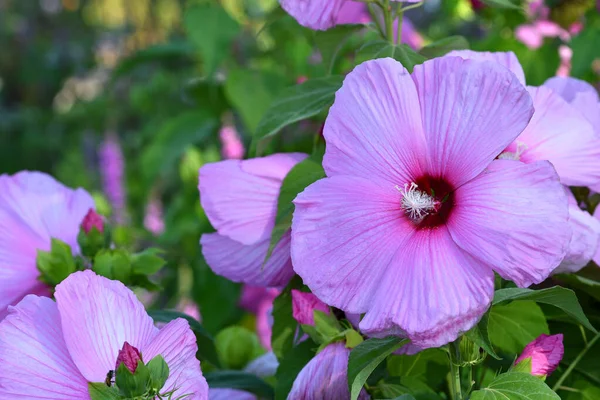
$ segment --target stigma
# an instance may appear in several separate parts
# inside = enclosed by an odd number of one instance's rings
[[[517,140],[516,144],[516,148],[515,152],[505,152],[501,153],[498,157],[498,159],[509,160],[513,160],[520,161],[520,158],[523,153],[527,150],[528,146],[525,144]]]
[[[406,183],[403,188],[396,186],[396,189],[399,190],[402,196],[401,203],[401,207],[405,214],[415,223],[421,222],[426,216],[436,212],[439,208],[440,204],[433,196],[423,191],[419,190],[418,185],[412,182],[410,184]]]

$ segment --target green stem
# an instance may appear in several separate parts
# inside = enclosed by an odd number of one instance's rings
[[[450,380],[452,395],[453,400],[463,400],[461,384],[460,368],[458,364],[460,360],[459,338],[456,342],[450,343],[449,348],[449,354],[451,374]]]
[[[399,9],[397,13],[398,26],[397,27],[397,40],[396,42],[398,45],[401,44],[402,34],[402,30],[403,18],[404,10],[400,9]]]
[[[389,43],[393,45],[394,45],[393,24],[393,19],[392,10],[390,4],[390,0],[385,0],[383,5],[383,9],[386,31],[386,37]]]
[[[382,37],[386,36],[379,22],[374,8],[373,3],[368,3],[367,5],[371,18],[378,30]]]
[[[562,384],[585,355],[590,348],[591,348],[600,337],[600,332],[594,336],[582,350],[556,383],[555,384],[552,389],[555,391],[559,390],[561,388]]]

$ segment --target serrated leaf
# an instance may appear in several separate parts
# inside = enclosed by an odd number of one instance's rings
[[[500,375],[491,382],[486,388],[475,391],[471,394],[470,400],[560,400],[560,397],[540,379],[529,374],[521,372],[508,372]]]
[[[489,314],[489,336],[492,343],[498,348],[506,352],[515,354],[521,352],[526,345],[535,339],[541,334],[548,334],[549,330],[544,313],[538,305],[531,301],[524,301],[503,305],[499,305],[493,306]]]
[[[275,223],[272,233],[269,247],[263,263],[264,268],[274,249],[284,235],[291,227],[293,214],[295,207],[293,201],[299,193],[303,191],[307,186],[320,179],[325,177],[325,172],[321,165],[310,159],[306,159],[295,165],[287,174],[282,183],[278,199],[277,211]]]
[[[209,333],[197,320],[186,314],[175,311],[167,310],[149,310],[148,313],[151,318],[156,322],[168,323],[177,318],[182,318],[187,320],[192,330],[195,334],[197,339],[198,351],[197,355],[199,359],[207,361],[220,368],[220,362],[217,353],[213,337]]]
[[[315,355],[316,350],[318,346],[311,340],[306,340],[286,352],[280,362],[275,375],[277,382],[275,389],[275,400],[286,400],[296,378],[302,369]]]
[[[451,36],[429,44],[423,47],[418,53],[427,58],[433,58],[442,56],[454,50],[461,50],[469,48],[469,44],[466,38],[462,36]]]
[[[211,372],[204,374],[207,382],[210,388],[226,388],[242,390],[250,392],[262,397],[270,399],[274,398],[274,392],[272,386],[271,386],[263,380],[254,375],[239,371],[232,371],[225,371]]]
[[[351,394],[351,400],[356,400],[368,378],[378,365],[384,361],[389,355],[410,341],[407,339],[391,336],[383,339],[372,338],[365,341],[353,349],[350,354],[348,364],[348,383]]]
[[[198,48],[204,64],[207,75],[212,75],[221,62],[229,53],[233,39],[238,35],[240,28],[237,22],[227,14],[227,12],[218,4],[205,3],[192,6],[187,9],[184,16],[184,26],[191,41]]]
[[[259,123],[254,138],[258,156],[263,152],[269,138],[275,135],[283,128],[295,122],[315,116],[331,105],[334,100],[336,91],[342,86],[343,77],[336,75],[324,78],[311,79],[301,84],[290,87],[282,91],[273,101]]]
[[[597,332],[583,312],[576,295],[572,290],[556,286],[555,287],[538,290],[515,288],[501,289],[495,292],[494,300],[492,304],[494,305],[513,300],[531,300],[540,303],[552,305],[560,309],[572,318],[588,329],[595,333]]]
[[[489,338],[488,326],[489,322],[489,310],[483,316],[479,323],[469,331],[465,335],[468,339],[481,348],[494,358],[498,360],[502,359],[495,353],[495,352]]]

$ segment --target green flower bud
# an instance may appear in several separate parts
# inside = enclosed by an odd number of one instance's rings
[[[215,339],[215,343],[220,360],[225,368],[236,369],[243,369],[250,361],[263,354],[264,352],[255,333],[252,332],[245,328],[238,326],[233,326],[225,329],[218,333]]]

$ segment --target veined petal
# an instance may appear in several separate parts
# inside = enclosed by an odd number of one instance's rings
[[[481,51],[483,52],[468,50],[455,50],[448,53],[447,56],[456,56],[465,59],[470,59],[478,61],[490,61],[498,63],[509,69],[518,79],[521,84],[525,86],[525,75],[522,67],[518,59],[514,53],[510,51],[506,52],[489,52]]]
[[[338,14],[342,6],[348,0],[280,0],[281,7],[293,17],[297,20],[300,25],[317,30],[325,30],[336,25]]]
[[[401,247],[388,267],[386,277],[379,288],[375,301],[360,323],[360,330],[369,335],[380,337],[396,333],[411,339],[411,354],[423,348],[438,347],[455,340],[461,332],[466,332],[476,324],[489,306],[493,297],[494,275],[490,266],[475,259],[455,244],[445,226],[434,229],[420,229]]]
[[[600,240],[600,222],[587,212],[582,210],[575,204],[569,204],[569,224],[573,232],[569,245],[569,249],[567,254],[560,264],[552,273],[575,273],[588,264],[596,254]]]
[[[301,276],[304,282],[319,299],[328,304],[352,313],[363,313],[370,309],[372,300],[379,291],[390,270],[394,268],[398,250],[412,238],[415,228],[401,208],[401,194],[394,186],[381,187],[371,180],[348,176],[334,176],[313,183],[294,200],[295,208],[292,226],[292,257],[294,270]]]
[[[58,310],[55,302],[48,298],[28,295],[17,305],[10,308],[9,315],[0,325],[0,399],[43,399],[62,400],[66,399],[89,400],[87,382],[72,361],[64,340]]]
[[[74,362],[85,378],[91,382],[103,382],[109,370],[114,370],[118,354],[125,341],[134,347],[140,349],[156,335],[157,331],[142,304],[131,291],[120,282],[101,277],[89,270],[74,273],[56,287],[56,297],[66,344]]]
[[[169,377],[160,393],[168,392],[176,388],[174,398],[187,395],[186,399],[195,400],[203,400],[208,399],[208,386],[200,368],[200,363],[196,357],[197,348],[196,338],[187,321],[183,319],[176,319],[163,327],[150,343],[140,349],[145,363],[159,355],[162,356],[169,367]]]
[[[519,160],[527,163],[542,160],[548,160],[554,165],[563,185],[586,186],[600,181],[600,136],[595,133],[591,124],[581,113],[550,89],[542,86],[537,88],[527,87],[534,101],[535,112],[531,121],[525,130],[507,150],[514,152],[516,147],[521,146]]]
[[[567,197],[554,169],[548,161],[542,161],[529,164],[508,160],[496,160],[479,176],[458,189],[455,193],[455,207],[448,223],[449,230],[456,243],[463,249],[481,261],[490,265],[504,278],[512,280],[521,288],[543,281],[560,263],[568,251],[571,231],[568,221]]]
[[[429,175],[444,179],[456,188],[475,177],[519,135],[527,125],[533,113],[532,101],[526,90],[516,76],[504,67],[495,62],[467,60],[457,57],[443,57],[427,61],[414,67],[413,77],[418,91],[425,134],[429,151]]]
[[[413,181],[424,173],[426,150],[420,115],[419,101],[413,81],[404,67],[393,59],[388,58],[364,62],[355,68],[345,79],[342,87],[336,94],[334,103],[329,112],[323,132],[327,145],[323,165],[328,176],[344,175],[359,176],[392,187]]]
[[[292,167],[308,156],[300,153],[282,153],[260,158],[245,160],[227,160],[205,165],[200,169],[199,180],[200,201],[210,221],[220,234],[243,244],[253,244],[270,236],[275,220],[279,192],[283,179]]]
[[[202,251],[207,263],[215,273],[236,282],[240,282],[267,287],[274,286],[285,286],[294,274],[291,263],[290,254],[290,233],[286,232],[272,252],[271,256],[263,268],[263,263],[270,244],[270,236],[252,245],[244,245],[217,233],[203,234],[200,241]]]

